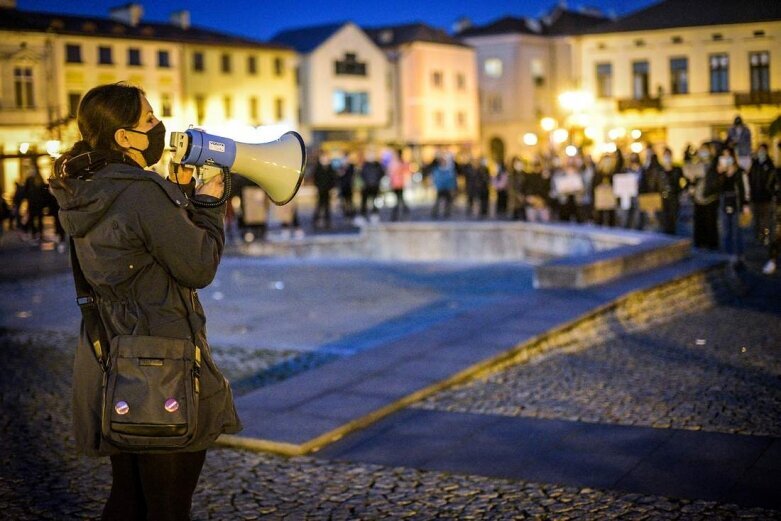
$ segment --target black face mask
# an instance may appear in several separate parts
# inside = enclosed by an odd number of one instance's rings
[[[163,151],[165,147],[165,136],[166,130],[162,121],[160,121],[146,132],[143,132],[129,128],[125,128],[125,130],[146,135],[148,140],[148,146],[143,150],[131,146],[130,148],[141,153],[146,163],[146,166],[151,166],[158,162],[162,156]]]

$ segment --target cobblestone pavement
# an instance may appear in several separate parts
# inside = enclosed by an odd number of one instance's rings
[[[781,279],[755,278],[748,283],[754,287],[747,296],[730,304],[676,317],[667,322],[642,331],[627,333],[603,343],[575,346],[574,352],[561,352],[542,357],[438,394],[415,406],[435,410],[575,420],[581,421],[747,434],[781,436],[781,298]]]
[[[210,450],[194,503],[194,520],[294,519],[617,519],[781,519],[781,513],[702,501],[690,501],[590,489],[572,488],[499,479],[360,464],[336,463],[307,457],[289,458],[227,449]],[[106,459],[77,458],[70,433],[70,374],[74,336],[52,333],[40,334],[0,331],[0,365],[5,370],[0,383],[0,505],[3,519],[27,521],[43,519],[97,519],[110,487],[110,468]]]

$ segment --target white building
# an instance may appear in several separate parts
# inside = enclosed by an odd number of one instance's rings
[[[351,22],[346,22],[321,26],[307,27],[282,31],[272,38],[272,42],[289,46],[298,51],[300,58],[298,73],[301,127],[303,131],[311,137],[311,144],[316,146],[331,143],[351,144],[376,142],[376,131],[387,126],[391,100],[387,86],[389,79],[389,65],[384,53],[361,28]]]

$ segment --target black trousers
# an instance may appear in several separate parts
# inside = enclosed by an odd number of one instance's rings
[[[206,450],[197,452],[185,452],[162,454],[138,454],[122,453],[111,457],[112,473],[113,480],[110,495],[102,516],[102,521],[189,521],[192,499],[205,458]]]
[[[693,227],[693,232],[694,246],[698,248],[704,248],[718,251],[719,247],[718,216],[719,201],[714,202],[706,205],[694,204]]]

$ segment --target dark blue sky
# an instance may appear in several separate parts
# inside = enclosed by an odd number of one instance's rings
[[[203,1],[156,0],[140,2],[144,7],[146,20],[165,21],[172,11],[186,9],[190,11],[193,25],[200,26],[259,39],[268,39],[281,29],[346,20],[352,20],[361,25],[371,26],[421,21],[450,30],[453,23],[459,16],[467,16],[477,23],[483,23],[508,14],[518,16],[538,16],[552,8],[558,0],[405,0],[378,2],[364,2],[353,0],[216,0]],[[83,15],[106,16],[110,7],[124,4],[129,0],[17,0],[17,8],[24,10],[57,12]],[[656,2],[656,0],[589,0],[583,3],[570,1],[568,6],[575,8],[585,4],[621,15]]]

